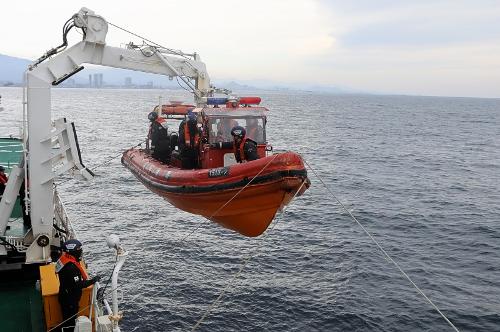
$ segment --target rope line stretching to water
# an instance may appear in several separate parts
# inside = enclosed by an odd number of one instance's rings
[[[224,208],[233,200],[247,187],[253,182],[253,180],[261,174],[275,159],[279,154],[274,154],[273,157],[251,180],[242,188],[226,202],[222,205],[214,212],[208,218],[204,219],[185,236],[178,241],[178,245],[179,244],[183,243],[186,239],[192,235],[202,226],[209,220],[210,220],[220,211]],[[270,231],[273,227],[274,229],[274,224],[272,225]],[[268,234],[266,233],[267,234],[263,236],[265,237]]]
[[[93,172],[97,169],[108,164],[115,159],[123,155],[123,151],[141,146],[144,142],[144,140],[141,140],[139,143],[131,147],[128,147],[120,149],[121,152],[118,153],[109,157],[103,162],[94,167],[90,170]],[[65,183],[75,179],[75,177],[71,177],[71,178],[65,180],[58,183],[58,185],[60,185],[65,184]]]
[[[392,262],[405,278],[410,282],[420,295],[422,295],[427,301],[442,317],[455,331],[460,332],[457,328],[445,315],[424,293],[413,281],[403,269],[399,265],[383,248],[378,242],[367,230],[357,219],[333,193],[323,180],[311,166],[308,162],[304,160],[305,163],[311,170],[318,179],[329,193],[337,202],[341,206],[345,212],[347,212],[352,219],[361,227],[364,232],[375,244],[389,261]]]
[[[233,196],[226,202],[214,212],[210,215],[210,217],[206,219],[196,227],[187,235],[180,240],[179,243],[181,243],[184,241],[202,226],[206,220],[212,220],[213,217],[224,208],[232,201],[245,189],[253,182],[255,178],[256,178],[274,161],[279,154],[275,154],[271,160],[253,177],[250,181]]]
[[[201,318],[197,322],[193,327],[191,331],[195,331],[201,324],[215,307],[222,298],[226,292],[233,284],[253,257],[257,254],[268,235],[272,232],[274,228],[278,223],[281,218],[285,214],[286,210],[290,205],[286,205],[281,212],[279,216],[273,224],[269,230],[260,240],[258,244],[254,249],[245,259],[239,270],[234,274],[232,278],[221,291],[217,297],[207,309]],[[301,185],[295,193],[292,200],[297,196],[306,182],[305,178]]]

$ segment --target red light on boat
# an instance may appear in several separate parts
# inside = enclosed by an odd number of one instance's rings
[[[259,105],[261,101],[261,98],[259,97],[242,97],[239,99],[239,103],[241,104],[248,105]]]

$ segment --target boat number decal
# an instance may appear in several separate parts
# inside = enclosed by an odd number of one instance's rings
[[[223,168],[210,169],[208,172],[208,176],[209,178],[218,177],[228,176],[229,174],[229,168],[227,167],[221,167]]]
[[[171,171],[167,171],[169,172],[166,172],[164,176],[165,178],[165,179],[169,180],[171,176],[172,172]]]

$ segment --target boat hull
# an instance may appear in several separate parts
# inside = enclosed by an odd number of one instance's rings
[[[245,236],[253,237],[261,235],[268,227],[274,218],[277,212],[290,202],[294,196],[302,194],[309,187],[309,182],[303,162],[300,156],[292,152],[277,154],[247,163],[212,169],[183,170],[163,164],[151,158],[145,150],[135,149],[130,149],[123,154],[122,163],[149,189],[164,198],[174,206],[185,211],[203,216],[229,229],[236,231]]]

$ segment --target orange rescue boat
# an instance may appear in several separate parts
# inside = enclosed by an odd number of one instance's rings
[[[253,237],[261,235],[268,227],[277,213],[295,197],[304,193],[310,184],[304,164],[301,156],[293,152],[271,153],[271,148],[267,145],[265,131],[267,109],[248,105],[241,107],[233,103],[223,107],[213,107],[195,108],[189,105],[162,105],[162,114],[171,125],[176,120],[182,120],[188,109],[198,115],[200,131],[199,158],[200,169],[181,169],[175,151],[169,165],[152,158],[150,150],[133,148],[124,152],[121,163],[127,168],[149,189],[164,198],[174,206],[185,211],[203,216],[243,235]],[[210,144],[227,140],[227,133],[219,132],[224,121],[247,127],[247,132],[253,132],[256,137],[251,137],[257,144],[259,159],[243,163],[235,163],[232,149],[213,149]],[[258,131],[251,130],[250,126],[260,126]]]

